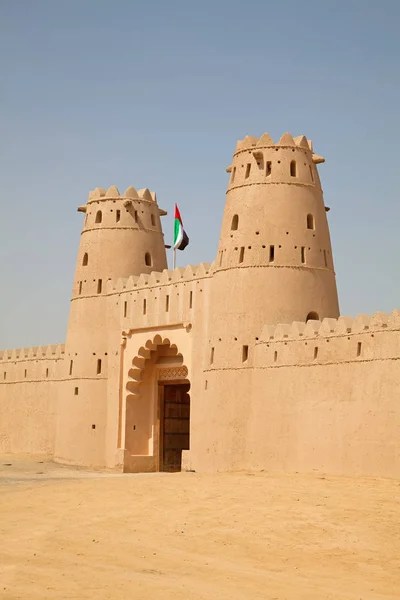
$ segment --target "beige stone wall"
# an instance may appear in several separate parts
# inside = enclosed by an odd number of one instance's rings
[[[61,370],[64,354],[64,347],[55,345],[46,347],[20,349],[0,351],[0,453],[31,454],[40,454],[52,456],[54,451],[56,398],[60,382]]]
[[[107,453],[107,466],[114,467],[131,465],[131,469],[155,470],[156,466],[155,456],[158,450],[154,445],[156,438],[154,429],[157,398],[157,371],[161,368],[183,366],[191,385],[190,395],[193,401],[191,406],[193,421],[197,420],[196,413],[200,404],[203,375],[204,344],[207,334],[210,286],[210,264],[202,264],[196,267],[190,266],[185,269],[166,270],[110,283],[108,291],[109,348],[116,348],[110,354],[108,366]]]
[[[366,475],[392,477],[400,477],[400,443],[398,433],[400,426],[400,311],[394,311],[391,316],[380,312],[372,316],[360,315],[356,318],[326,319],[322,322],[296,323],[289,325],[266,326],[254,348],[254,368],[249,372],[243,367],[229,368],[231,386],[239,385],[243,375],[249,383],[249,394],[239,402],[232,403],[233,395],[216,396],[213,418],[214,430],[206,429],[203,424],[193,423],[198,443],[191,448],[190,465],[197,470],[218,470],[247,469],[289,472],[323,472],[345,475]]]

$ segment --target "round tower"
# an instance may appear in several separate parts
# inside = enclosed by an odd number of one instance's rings
[[[214,461],[212,468],[225,468],[221,457],[229,455],[238,468],[244,465],[244,429],[250,408],[251,378],[255,345],[264,325],[340,316],[329,232],[322,191],[316,165],[325,160],[313,153],[311,143],[303,136],[294,139],[286,132],[276,145],[267,133],[260,138],[247,137],[237,145],[232,164],[227,170],[230,176],[217,256],[213,268],[208,347],[205,369],[206,386],[205,397],[209,399],[209,408],[216,420],[221,419],[216,430],[227,431],[227,437],[216,440],[210,435],[209,461]],[[207,415],[208,399],[202,408]]]
[[[73,287],[65,351],[65,372],[59,400],[58,421],[55,448],[55,460],[83,465],[104,466],[107,395],[108,332],[107,311],[107,281],[167,269],[166,253],[160,219],[165,212],[158,208],[155,194],[146,189],[137,190],[130,186],[122,196],[116,187],[112,186],[108,190],[97,188],[89,194],[87,205],[78,207],[78,211],[86,214],[81,237]]]

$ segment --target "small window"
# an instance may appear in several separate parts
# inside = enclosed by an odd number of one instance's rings
[[[242,350],[242,362],[246,362],[248,359],[248,345],[243,345]]]
[[[271,175],[272,167],[272,163],[271,161],[267,161],[266,164],[266,177],[269,177]]]
[[[136,224],[138,221],[138,212],[136,209],[134,212],[134,217]]]
[[[79,284],[79,295],[81,295],[82,291],[82,281],[80,281]]]
[[[233,214],[231,225],[231,230],[237,230],[238,228],[239,218],[237,214],[235,214],[234,216]]]
[[[327,264],[327,255],[326,250],[323,251],[324,259],[324,263],[325,267],[329,266]]]
[[[304,264],[305,264],[306,260],[306,252],[305,247],[301,247],[301,263]]]
[[[100,224],[98,223],[102,223],[102,211],[97,211],[95,219],[95,223]]]
[[[25,368],[24,375],[25,379],[27,376],[27,371]]]
[[[3,380],[6,380],[7,377],[7,373],[5,371],[3,374]]]
[[[245,179],[249,178],[251,169],[251,165],[249,162],[246,166]]]
[[[236,167],[233,167],[231,175],[230,183],[232,184],[234,182],[236,173]]]
[[[362,347],[362,343],[360,342],[358,342],[357,347],[357,356],[358,358],[361,354]]]
[[[151,214],[151,225],[154,226],[156,225],[155,217],[154,214]]]
[[[297,170],[296,161],[292,160],[290,163],[290,173],[291,177],[296,177],[297,175]]]
[[[145,255],[145,262],[146,266],[152,266],[152,261],[151,256],[149,252],[148,251]]]
[[[313,181],[314,183],[314,175],[312,166],[310,164],[309,169],[312,183]]]
[[[99,279],[97,283],[97,292],[99,295],[102,291],[102,279]]]
[[[213,364],[214,360],[214,347],[211,348],[210,357],[210,364]]]
[[[194,292],[190,291],[189,298],[189,307],[191,310],[193,303],[193,293]]]
[[[318,355],[318,347],[314,347],[314,360],[317,359]]]
[[[91,427],[93,431],[94,430],[96,429],[96,425],[94,424],[93,423]]]
[[[167,313],[169,310],[169,295],[166,295],[165,309]]]
[[[243,263],[244,259],[244,255],[245,247],[242,247],[240,248],[239,263]]]
[[[314,218],[312,214],[308,214],[307,217],[307,229],[314,230],[315,228]]]
[[[219,266],[222,266],[223,254],[224,251],[220,251],[220,255]]]
[[[127,314],[127,301],[124,301],[124,318],[126,318]]]
[[[319,320],[319,314],[313,311],[309,313],[308,314],[306,318],[306,322],[308,322],[310,320]]]
[[[102,368],[102,361],[101,359],[97,359],[97,374],[101,374]]]
[[[277,351],[274,351],[274,362],[277,362],[278,355]]]
[[[82,264],[83,266],[87,266],[88,264],[88,253],[85,253],[83,257]]]
[[[118,208],[116,211],[116,222],[119,222],[120,220],[121,212]]]
[[[69,374],[71,377],[73,370],[73,360],[70,360]]]
[[[269,262],[274,262],[275,255],[274,250],[274,245],[270,245],[269,250]]]
[[[79,392],[78,387],[75,387],[74,390],[74,395],[77,396]]]
[[[50,369],[46,368],[46,378],[48,378],[49,374],[49,370]]]
[[[143,301],[143,315],[146,315],[147,309],[147,302],[145,298]]]

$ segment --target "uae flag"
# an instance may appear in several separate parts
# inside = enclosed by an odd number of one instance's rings
[[[175,204],[175,208],[174,231],[174,249],[184,250],[189,243],[189,239],[183,227],[183,225],[179,210],[177,204]]]

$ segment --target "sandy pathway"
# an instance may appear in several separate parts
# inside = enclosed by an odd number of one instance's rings
[[[199,475],[195,473],[86,478],[84,473],[78,473],[79,479],[60,478],[56,469],[48,479],[44,465],[37,479],[21,482],[23,473],[0,486],[0,599],[59,599],[246,600],[250,599],[309,600],[333,599],[338,600],[400,600],[400,535],[399,482],[386,480],[357,480],[311,476],[271,476],[264,474]]]

